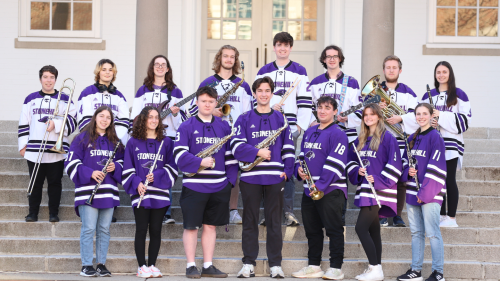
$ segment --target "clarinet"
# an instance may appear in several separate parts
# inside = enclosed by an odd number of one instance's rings
[[[367,180],[369,186],[373,194],[379,208],[381,208],[381,206],[380,202],[378,198],[378,196],[372,184],[367,178],[369,176],[366,170],[365,172],[365,177]],[[363,164],[359,154],[353,142],[353,144],[354,150],[359,160],[361,168],[365,168]]]
[[[155,157],[155,159],[152,165],[149,170],[148,174],[151,174],[153,171],[155,167],[160,154],[161,149],[164,142],[163,139],[160,145],[157,153]],[[145,191],[141,196],[140,194],[140,199],[138,203],[137,208],[139,208],[144,196]],[[146,177],[146,180],[144,185],[147,189],[148,184],[149,186],[149,181]]]
[[[118,141],[115,147],[106,164],[102,170],[103,171],[100,171],[104,173],[104,177],[103,180],[106,176],[108,172],[107,173],[107,168],[111,163],[118,148],[120,144],[120,141]],[[86,204],[90,206],[91,206],[95,195],[100,186],[102,182],[102,181],[99,181],[94,188],[91,195],[87,200],[85,203]]]
[[[408,160],[409,167],[415,168],[416,166],[416,160],[413,156],[410,148],[408,142],[407,134],[405,133],[404,132],[404,137],[406,148]],[[418,178],[418,174],[416,174],[413,176],[414,180],[415,178],[416,188],[418,192],[420,188],[420,184]]]

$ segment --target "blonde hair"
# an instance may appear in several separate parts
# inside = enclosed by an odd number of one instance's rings
[[[111,82],[112,83],[116,80],[117,72],[117,68],[115,63],[109,59],[101,59],[97,64],[94,71],[95,77],[95,82],[98,83],[99,83],[100,79],[100,72],[102,69],[103,65],[107,63],[111,65],[112,67],[113,74],[114,74],[112,79]]]
[[[365,145],[370,133],[370,129],[364,122],[365,113],[367,109],[371,109],[379,118],[377,126],[372,138],[369,148],[373,151],[377,151],[381,142],[385,135],[386,130],[382,110],[378,104],[373,103],[366,106],[363,111],[362,118],[362,122],[360,128],[360,133],[358,138],[359,142],[357,148],[360,152]]]
[[[219,73],[222,65],[221,58],[222,60],[222,54],[224,49],[233,50],[235,53],[235,62],[232,69],[232,73],[235,75],[240,74],[240,67],[241,69],[239,58],[239,51],[234,47],[230,45],[223,45],[219,50],[215,56],[212,66],[213,66],[212,69],[215,73]]]

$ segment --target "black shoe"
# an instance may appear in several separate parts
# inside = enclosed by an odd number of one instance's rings
[[[163,219],[163,224],[175,224],[175,220],[169,215],[165,215]]]
[[[111,277],[111,272],[106,268],[104,264],[98,264],[96,270],[99,275],[99,276],[104,277]]]
[[[115,218],[113,215],[112,219],[112,223],[118,222],[117,221],[116,216]]]
[[[222,272],[212,265],[207,268],[204,268],[203,266],[201,276],[204,277],[211,277],[220,278],[224,278],[228,277],[228,274]]]
[[[445,281],[445,279],[442,273],[436,271],[436,270],[434,271],[433,271],[431,275],[430,275],[428,279],[424,280],[427,281]]]
[[[201,277],[200,273],[196,267],[197,266],[192,266],[188,268],[186,268],[186,277],[188,278],[197,279],[201,278]]]
[[[92,277],[96,277],[98,276],[98,272],[92,267],[94,266],[82,266],[82,269],[80,273],[80,276]]]
[[[402,281],[406,281],[410,280],[415,281],[422,281],[423,279],[421,275],[421,272],[415,271],[410,268],[406,273],[398,277],[397,276],[397,280]]]
[[[398,227],[406,227],[405,223],[401,217],[399,216],[395,216],[393,219],[393,226]]]
[[[56,215],[50,215],[49,218],[49,222],[59,222],[60,220],[58,216]]]
[[[38,219],[37,215],[33,214],[29,214],[25,217],[25,221],[28,222],[34,222],[38,221]]]
[[[388,219],[386,218],[381,218],[380,217],[379,222],[382,228],[383,227],[387,227],[388,225]]]

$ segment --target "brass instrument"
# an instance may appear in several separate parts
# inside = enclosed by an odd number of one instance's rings
[[[154,170],[158,159],[160,154],[161,149],[164,142],[164,140],[163,139],[158,149],[158,151],[155,157],[155,159],[153,163],[148,172],[148,175],[152,173],[153,173]],[[142,201],[145,193],[143,193],[140,197],[139,201],[137,205],[137,208],[139,208]],[[147,188],[149,184],[149,179],[146,178],[146,180],[144,184],[145,187]]]
[[[48,150],[59,153],[63,154],[67,153],[63,148],[64,127],[65,127],[71,105],[73,95],[76,84],[72,78],[68,78],[63,81],[62,86],[59,91],[57,102],[54,111],[53,115],[48,118],[46,122],[46,128],[44,136],[42,139],[38,153],[37,160],[33,169],[32,176],[31,176],[27,192],[27,196],[30,197],[39,169],[46,147],[50,133],[48,130],[51,121],[57,117],[62,117],[62,127],[60,133],[56,142],[54,146]],[[67,104],[66,109],[63,115],[59,115],[59,106],[63,92],[63,89],[68,89],[70,92]],[[70,80],[73,84],[72,86],[66,85],[66,80]]]
[[[203,159],[211,156],[219,151],[221,147],[235,135],[237,131],[237,128],[233,127],[232,126],[231,132],[230,134],[224,137],[218,142],[211,145],[207,147],[195,155],[195,156]],[[195,173],[184,173],[186,176],[191,177],[200,172],[208,168],[206,167],[200,166],[197,172]],[[211,169],[215,168],[215,158],[212,166]]]
[[[406,114],[405,110],[404,110],[398,106],[382,88],[379,83],[380,79],[380,75],[376,75],[369,80],[365,85],[362,90],[361,95],[364,96],[373,96],[377,95],[381,97],[381,100],[387,102],[387,107],[382,110],[385,119],[392,117],[394,115],[398,115],[400,116]],[[385,121],[386,126],[394,133],[402,139],[404,138],[404,131],[400,123],[392,125],[386,122]]]
[[[231,108],[229,104],[227,104],[229,97],[235,93],[237,89],[241,86],[244,81],[244,64],[242,60],[241,64],[242,72],[242,77],[240,81],[238,83],[234,84],[232,88],[227,91],[218,99],[217,103],[216,108],[221,108],[221,113],[222,111],[223,116],[227,116],[231,113]]]
[[[275,143],[276,140],[282,132],[284,130],[288,127],[288,123],[287,119],[284,115],[284,125],[275,132],[274,134],[269,136],[261,142],[255,146],[258,149],[262,149],[267,148]],[[265,158],[259,156],[254,160],[255,161],[250,163],[246,162],[239,162],[239,166],[242,171],[250,171],[251,169],[259,164],[265,160]]]
[[[304,173],[307,175],[308,179],[304,179],[308,185],[309,190],[312,195],[311,194],[311,199],[315,200],[319,200],[320,199],[324,196],[324,192],[323,191],[319,191],[315,186],[313,188],[314,182],[312,176],[310,173],[308,166],[305,160],[301,160],[300,157],[298,159],[299,163],[302,168]]]

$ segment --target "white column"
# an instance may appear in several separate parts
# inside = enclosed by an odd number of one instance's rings
[[[345,40],[344,37],[345,33],[345,0],[325,0],[325,24],[324,45],[326,46],[334,44],[344,49],[344,44]]]

